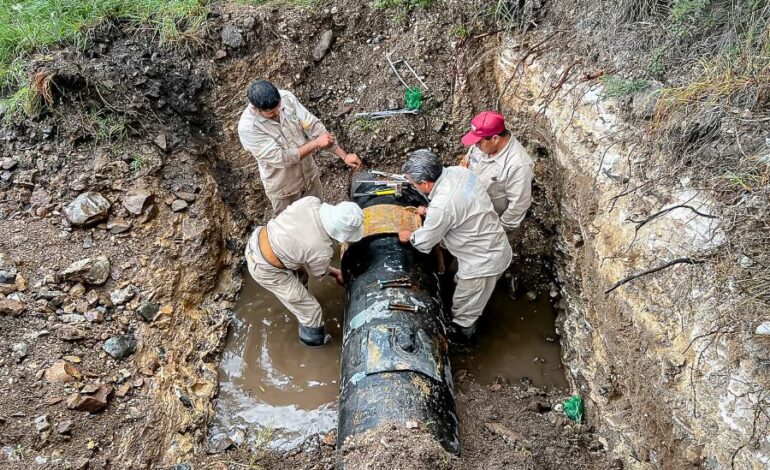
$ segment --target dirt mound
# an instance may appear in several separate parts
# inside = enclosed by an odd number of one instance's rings
[[[409,470],[426,469],[447,470],[453,468],[452,463],[457,461],[457,457],[446,451],[427,431],[415,427],[410,429],[401,425],[391,424],[370,430],[347,441],[342,450],[341,459],[346,470],[379,470],[392,469]]]

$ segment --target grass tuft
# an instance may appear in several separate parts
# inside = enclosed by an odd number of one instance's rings
[[[73,42],[82,46],[87,42],[87,30],[108,19],[126,20],[138,24],[148,24],[159,32],[161,40],[173,42],[181,39],[192,32],[198,30],[205,20],[209,10],[209,0],[7,0],[0,0],[0,89],[18,86],[23,76],[23,63],[33,52],[67,42]]]
[[[615,75],[606,75],[600,78],[603,85],[602,95],[605,97],[619,97],[624,96],[644,90],[648,85],[647,81],[643,79],[631,80],[624,79]]]

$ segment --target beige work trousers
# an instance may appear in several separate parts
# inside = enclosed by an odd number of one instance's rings
[[[252,245],[248,244],[246,250],[246,258],[249,271],[254,280],[263,287],[275,295],[284,306],[296,317],[300,324],[310,327],[320,327],[323,323],[321,306],[318,302],[309,292],[307,287],[308,275],[305,270],[295,271],[277,268],[266,262],[259,251],[250,249]]]
[[[480,317],[494,290],[497,281],[502,275],[502,273],[495,275],[469,279],[459,279],[455,276],[456,288],[453,296],[452,315],[452,322],[462,327],[466,328],[472,326]]]
[[[307,196],[314,196],[323,201],[323,190],[320,179],[320,176],[316,176],[309,188],[299,193],[285,197],[275,197],[268,195],[270,201],[273,208],[273,217],[276,217],[290,205],[300,199]],[[313,157],[305,157],[309,159]]]

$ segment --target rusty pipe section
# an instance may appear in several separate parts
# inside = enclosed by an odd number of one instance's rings
[[[362,173],[355,178],[351,190],[353,200],[365,210],[365,238],[345,249],[342,259],[342,267],[346,281],[347,297],[343,334],[338,432],[338,447],[342,448],[347,438],[378,427],[395,423],[408,427],[416,425],[430,432],[448,451],[459,454],[458,421],[456,416],[444,313],[439,289],[437,257],[420,253],[409,245],[400,243],[397,234],[399,220],[410,215],[401,208],[428,204],[415,189],[406,186],[397,194],[360,196],[385,188],[381,185],[371,183],[372,174]]]

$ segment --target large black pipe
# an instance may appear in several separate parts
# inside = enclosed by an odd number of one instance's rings
[[[346,280],[347,298],[343,333],[338,434],[338,447],[343,447],[346,438],[386,425],[418,426],[429,431],[448,451],[459,454],[458,421],[456,416],[444,313],[439,288],[437,257],[418,252],[408,244],[400,243],[396,233],[369,236],[349,246],[342,256],[342,269]],[[353,196],[353,201],[363,208],[384,204],[403,206],[426,205],[425,198],[407,186],[399,196]],[[354,179],[351,193],[366,192],[384,187],[358,181],[378,178],[364,172]],[[395,287],[381,287],[381,283],[397,279],[406,280]],[[414,307],[415,311],[407,311],[404,307]]]

